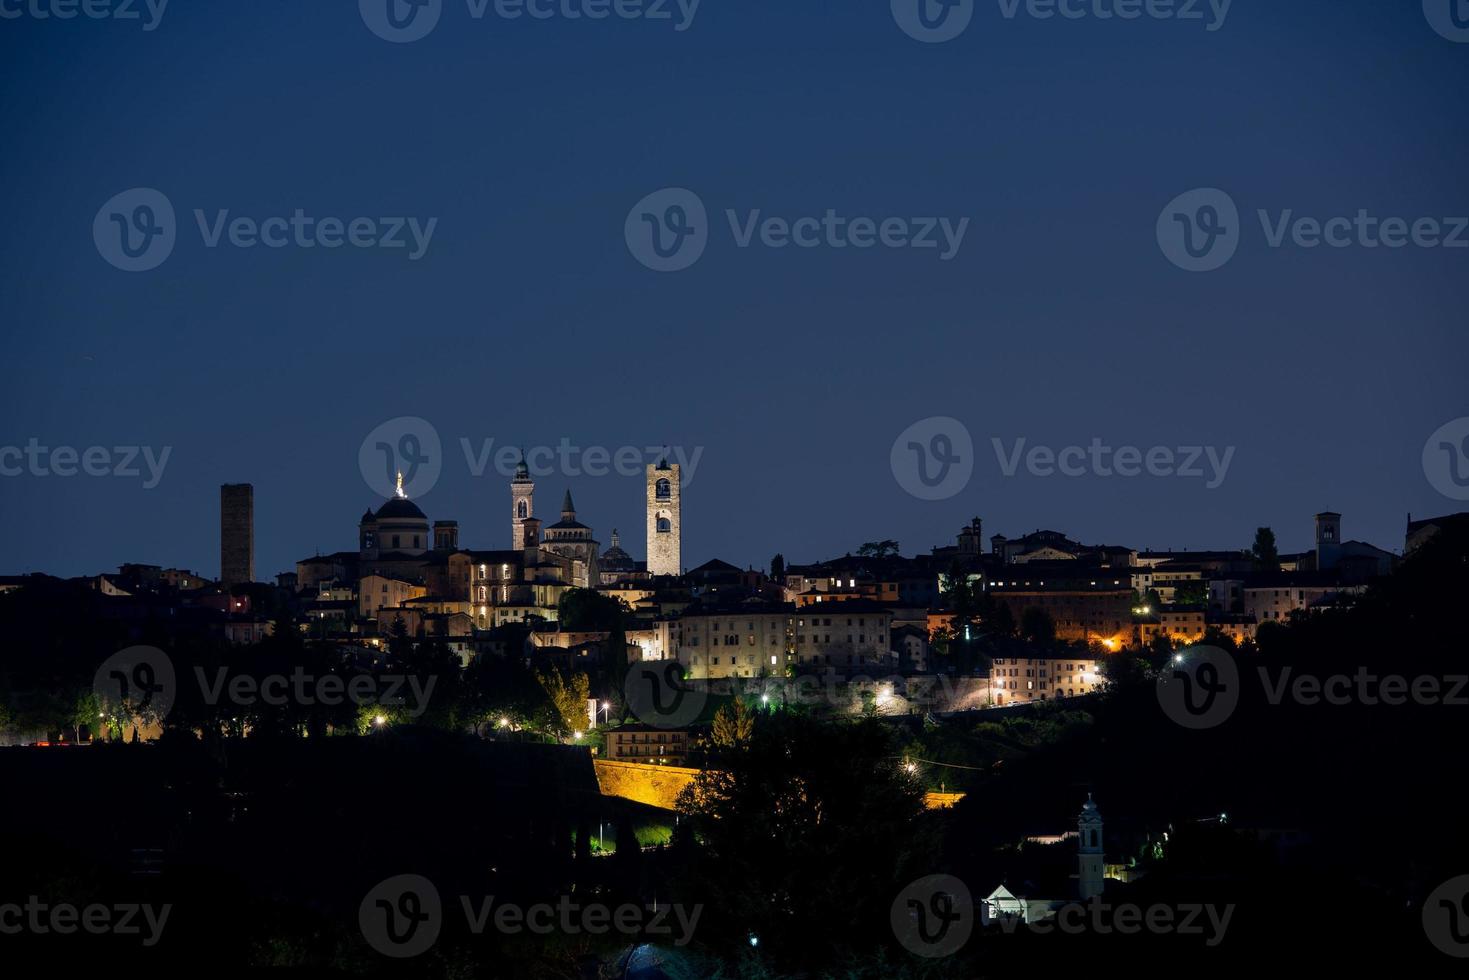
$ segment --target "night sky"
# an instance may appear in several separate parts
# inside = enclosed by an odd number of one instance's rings
[[[1273,525],[1285,551],[1307,548],[1315,511],[1342,511],[1345,535],[1400,551],[1406,512],[1422,517],[1466,509],[1431,486],[1420,459],[1430,432],[1468,412],[1469,248],[1269,248],[1255,212],[1419,218],[1469,215],[1469,47],[1436,34],[1416,0],[1236,0],[1218,31],[1205,21],[1006,18],[995,0],[977,3],[969,30],[946,43],[922,44],[900,31],[886,0],[704,0],[687,31],[672,21],[471,18],[464,0],[447,0],[437,29],[416,43],[391,44],[369,32],[354,1],[172,2],[153,31],[136,21],[0,19],[0,321],[5,343],[0,445],[172,447],[163,478],[0,476],[0,573],[92,574],[135,560],[219,573],[218,484],[255,484],[257,575],[265,579],[316,552],[355,548],[358,516],[381,499],[358,471],[359,446],[377,425],[401,415],[429,419],[443,441],[442,475],[418,502],[432,518],[457,518],[465,547],[506,548],[511,506],[503,476],[472,477],[460,444],[703,447],[684,501],[683,562],[815,561],[885,537],[924,552],[979,514],[987,535],[1054,527],[1084,541],[1158,549],[1248,547],[1257,525]],[[724,211],[767,215],[969,218],[961,250],[947,262],[934,250],[737,247]],[[309,216],[438,218],[428,249],[206,247],[192,211],[265,219],[302,209]],[[1011,444],[1236,447],[1223,484],[1176,477],[1004,476],[991,438]],[[1200,186],[1225,189],[1240,207],[1244,240],[1223,269],[1193,274],[1170,264],[1154,235],[1160,213],[1175,196]],[[690,269],[660,274],[639,264],[623,239],[629,208],[661,187],[688,187],[709,207],[709,248]],[[933,415],[960,419],[975,440],[974,476],[962,493],[933,502],[908,495],[890,470],[889,449],[905,427]],[[178,212],[176,248],[155,270],[125,273],[102,259],[92,223],[108,198],[137,186],[161,190]],[[605,546],[615,525],[632,555],[643,557],[642,478],[539,476],[537,514],[552,521],[566,487]]]

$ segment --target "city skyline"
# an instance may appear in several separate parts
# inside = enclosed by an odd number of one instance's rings
[[[157,29],[93,19],[6,20],[0,47],[14,85],[6,114],[15,145],[52,148],[0,158],[12,229],[0,246],[14,376],[4,390],[1,445],[173,447],[163,480],[0,476],[0,511],[28,516],[8,530],[3,569],[83,573],[128,558],[211,566],[216,486],[244,480],[255,484],[261,572],[342,543],[338,514],[370,504],[352,455],[372,427],[403,414],[429,419],[442,433],[449,469],[424,506],[464,520],[467,540],[493,541],[499,489],[468,474],[457,441],[705,446],[689,502],[686,554],[760,564],[772,547],[800,555],[837,554],[874,535],[926,549],[976,512],[1011,532],[1057,524],[1078,538],[1209,548],[1245,545],[1257,524],[1304,542],[1311,512],[1342,511],[1354,535],[1392,547],[1406,517],[1455,509],[1424,477],[1419,457],[1430,433],[1465,414],[1459,366],[1469,359],[1461,249],[1310,245],[1296,219],[1422,220],[1469,214],[1458,165],[1469,135],[1451,124],[1469,64],[1416,8],[1310,2],[1264,12],[1236,3],[1216,31],[1207,21],[1046,19],[978,4],[967,31],[939,45],[907,37],[886,7],[706,3],[685,31],[672,21],[476,19],[451,2],[433,33],[406,45],[376,37],[351,4],[290,11],[169,7]],[[988,440],[1037,445],[1237,446],[1227,481],[1212,491],[1187,481],[1003,477]],[[961,496],[917,502],[893,483],[887,451],[904,427],[933,416],[956,417],[972,432],[979,467]],[[1160,244],[1159,217],[1192,188],[1220,188],[1240,215],[1241,242],[1222,268],[1189,272]],[[696,263],[669,273],[649,268],[628,237],[664,188],[686,188],[706,211],[708,234]],[[172,252],[155,268],[130,273],[112,263],[93,236],[137,212],[109,203],[136,188],[154,188],[177,216]],[[273,218],[365,220],[402,247],[271,247]],[[566,480],[599,527],[633,527],[638,487]],[[942,247],[851,247],[857,218],[901,221],[899,242],[930,238]],[[778,244],[827,213],[843,222],[815,248]],[[211,56],[236,44],[261,53],[253,61]],[[228,91],[232,113],[212,112],[209,93]]]

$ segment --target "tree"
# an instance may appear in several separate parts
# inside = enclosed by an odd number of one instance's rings
[[[708,909],[699,939],[722,953],[748,948],[750,935],[759,936],[761,955],[771,957],[775,976],[808,975],[849,953],[871,948],[889,935],[892,897],[927,869],[934,858],[921,785],[902,769],[900,748],[891,730],[878,720],[829,723],[783,712],[760,717],[746,750],[722,757],[719,768],[704,769],[680,796],[677,808],[702,846],[690,852],[677,900],[703,903]]]
[[[856,553],[858,557],[871,558],[883,558],[897,555],[899,550],[899,542],[889,539],[865,543],[859,547]]]
[[[547,696],[549,703],[548,727],[559,737],[564,739],[576,731],[584,730],[588,725],[587,703],[590,699],[590,679],[585,673],[574,673],[568,682],[556,667],[536,675]]]
[[[1272,529],[1268,527],[1258,527],[1256,533],[1255,540],[1251,550],[1254,559],[1255,571],[1263,573],[1274,573],[1280,571],[1279,557],[1275,536]]]
[[[1020,632],[1023,638],[1042,646],[1048,646],[1054,642],[1056,633],[1054,621],[1045,609],[1034,606],[1023,608],[1020,625]]]
[[[771,559],[770,566],[770,575],[771,579],[777,582],[783,582],[786,571],[786,562],[782,553],[778,553]]]
[[[754,732],[754,715],[741,697],[736,697],[733,701],[719,709],[713,720],[711,736],[714,745],[720,749],[728,750],[741,748],[748,744]]]

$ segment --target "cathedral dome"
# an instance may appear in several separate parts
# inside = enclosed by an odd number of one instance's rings
[[[376,513],[376,520],[395,519],[428,520],[426,516],[416,504],[406,498],[395,497],[384,504]]]

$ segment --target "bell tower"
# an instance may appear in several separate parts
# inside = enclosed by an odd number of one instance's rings
[[[651,575],[677,575],[681,573],[681,519],[680,510],[681,488],[680,465],[670,464],[665,458],[646,468],[647,520],[647,569]]]
[[[1079,839],[1079,897],[1084,901],[1102,895],[1105,873],[1102,818],[1090,794],[1078,819]]]
[[[535,485],[530,476],[523,450],[511,484],[512,500],[512,550],[520,550],[537,543],[538,534],[527,524],[533,520],[533,494]]]

